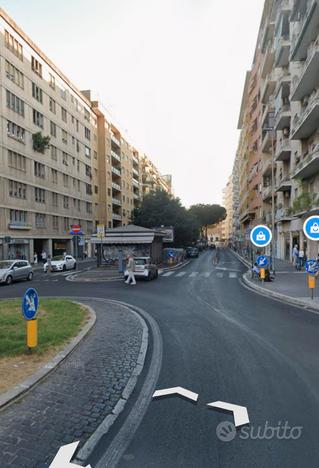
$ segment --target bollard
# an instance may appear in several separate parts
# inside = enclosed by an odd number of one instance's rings
[[[316,277],[312,275],[309,274],[308,277],[308,286],[310,290],[311,288],[311,295],[312,301],[314,298],[314,290],[316,283]]]
[[[30,349],[36,347],[38,343],[38,334],[37,319],[27,320],[27,347]]]

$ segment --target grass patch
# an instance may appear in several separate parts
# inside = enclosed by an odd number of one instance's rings
[[[88,314],[85,308],[68,300],[58,299],[40,299],[39,309],[37,314],[38,322],[38,345],[32,352],[41,355],[49,350],[60,346],[76,335],[82,327],[88,318]],[[5,357],[22,355],[27,352],[26,339],[26,324],[21,312],[21,301],[0,301],[0,359]]]

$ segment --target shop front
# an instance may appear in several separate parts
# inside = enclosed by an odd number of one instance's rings
[[[52,255],[54,256],[63,255],[64,251],[65,252],[69,254],[72,254],[73,252],[72,246],[71,239],[53,239],[52,242]]]

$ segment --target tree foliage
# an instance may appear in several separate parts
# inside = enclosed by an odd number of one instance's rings
[[[197,204],[191,206],[189,210],[191,214],[196,217],[201,227],[205,229],[206,233],[207,238],[207,227],[214,224],[218,223],[226,218],[227,213],[225,208],[217,204]]]
[[[134,209],[132,222],[137,225],[149,228],[164,226],[173,226],[174,228],[175,239],[174,244],[176,246],[186,246],[197,240],[200,226],[196,217],[184,207],[182,205],[179,199],[172,196],[161,190],[158,190],[145,196],[139,208]]]

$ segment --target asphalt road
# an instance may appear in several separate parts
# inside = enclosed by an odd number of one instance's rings
[[[317,468],[319,464],[319,450],[317,433],[319,424],[319,316],[258,295],[244,288],[239,280],[244,267],[229,252],[224,251],[217,269],[212,264],[210,252],[206,252],[182,270],[186,274],[179,277],[177,272],[152,282],[138,282],[137,286],[127,286],[122,283],[84,284],[67,282],[63,276],[51,276],[47,282],[34,280],[40,295],[84,296],[112,298],[130,303],[147,311],[158,322],[163,342],[163,358],[157,389],[181,386],[200,394],[197,405],[177,397],[151,401],[141,423],[131,435],[132,439],[118,463],[119,468],[189,468],[271,468]],[[224,442],[217,437],[216,428],[223,421],[233,421],[232,415],[208,409],[206,404],[218,400],[246,406],[250,416],[249,437],[244,440],[240,431],[232,441]],[[129,404],[114,426],[107,440],[103,440],[90,460],[93,468],[106,451],[111,440],[124,424],[131,408]],[[29,283],[20,283],[0,288],[0,297],[21,296]],[[285,435],[291,439],[283,439],[284,424],[295,428],[292,432],[286,429]],[[280,432],[274,431],[280,425]],[[133,396],[138,397],[137,390]]]

